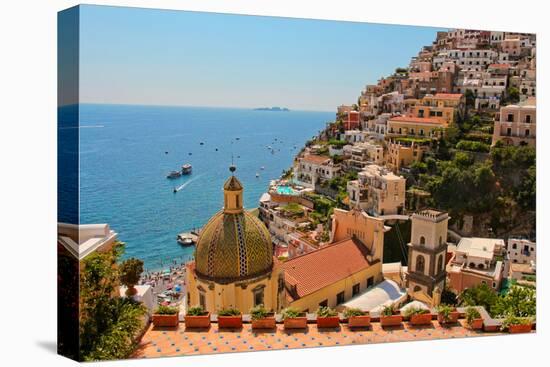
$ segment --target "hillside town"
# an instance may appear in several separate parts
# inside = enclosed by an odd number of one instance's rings
[[[138,326],[132,332],[140,335],[136,348],[126,353],[134,358],[379,342],[394,341],[490,335],[535,331],[536,257],[535,203],[536,87],[536,50],[534,34],[458,29],[437,33],[433,43],[422,48],[408,63],[360,91],[357,99],[336,107],[334,120],[304,145],[288,169],[272,181],[253,212],[244,209],[243,197],[244,185],[238,180],[238,167],[232,165],[223,190],[223,209],[212,217],[199,232],[193,261],[175,264],[167,271],[149,274],[125,277],[115,293],[122,298],[131,297],[144,306],[143,317],[147,320],[142,335]],[[89,226],[87,236],[76,236],[74,227],[61,226],[57,249],[65,256],[77,256],[81,269],[93,269],[86,259],[94,251],[107,254],[117,244],[116,234],[106,225]],[[88,359],[109,358],[113,355],[91,354]],[[257,329],[270,329],[267,334],[258,334]]]

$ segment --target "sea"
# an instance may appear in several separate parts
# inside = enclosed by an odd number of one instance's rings
[[[108,223],[126,245],[124,257],[135,257],[144,261],[146,269],[150,271],[163,269],[176,262],[192,259],[194,248],[181,246],[176,241],[177,234],[202,227],[214,213],[222,209],[223,201],[222,185],[230,175],[229,166],[233,163],[237,168],[235,174],[244,185],[244,204],[247,209],[257,208],[260,196],[267,190],[270,180],[279,178],[283,170],[291,166],[296,153],[334,117],[334,112],[290,111],[286,112],[262,111],[249,109],[83,104],[79,106],[80,223]],[[192,174],[168,180],[166,175],[173,170],[179,170],[184,163],[192,164]]]

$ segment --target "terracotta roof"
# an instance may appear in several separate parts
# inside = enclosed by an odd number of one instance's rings
[[[458,100],[462,98],[462,94],[458,93],[436,93],[434,97],[432,98],[439,99],[451,99]]]
[[[487,67],[491,68],[506,69],[507,69],[511,66],[509,64],[495,63],[493,64],[491,64]]]
[[[322,164],[329,160],[330,160],[330,158],[326,156],[322,156],[313,154],[307,154],[309,155],[305,155],[302,159],[303,160],[306,162],[316,164]]]
[[[409,116],[396,116],[398,117],[393,117],[388,120],[390,121],[403,122],[408,123],[406,122],[415,123],[425,123],[430,124],[445,125],[445,123],[444,123],[439,120],[431,118],[425,118]]]
[[[306,296],[362,270],[369,267],[370,263],[367,259],[368,250],[360,241],[352,239],[346,239],[336,243],[322,247],[318,250],[301,255],[288,260],[282,266],[285,273],[285,281],[292,286],[296,286],[296,292],[291,296],[296,299]]]

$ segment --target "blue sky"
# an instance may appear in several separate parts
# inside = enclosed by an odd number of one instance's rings
[[[80,100],[84,103],[105,103],[237,107],[284,106],[292,109],[333,111],[338,104],[355,102],[360,91],[366,84],[375,83],[379,77],[389,74],[398,66],[405,66],[423,45],[429,45],[435,38],[437,28],[250,16],[85,5],[80,9]]]

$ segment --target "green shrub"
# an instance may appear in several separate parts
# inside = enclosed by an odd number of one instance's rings
[[[227,309],[222,309],[218,311],[218,316],[237,316],[241,315],[241,312],[238,310],[234,308],[225,308]]]
[[[344,311],[344,316],[347,318],[354,316],[363,316],[368,314],[369,313],[361,310],[362,309],[356,308],[349,308]]]
[[[395,310],[393,305],[387,305],[389,306],[384,306],[381,313],[382,316],[391,316],[393,315]]]
[[[159,305],[156,309],[154,313],[160,315],[173,315],[178,313],[179,312],[179,308],[177,307],[169,306]]]
[[[456,147],[457,149],[462,150],[477,152],[489,152],[490,148],[490,146],[489,145],[479,141],[465,140],[461,140],[457,143]]]
[[[193,306],[195,307],[191,307],[188,309],[186,314],[189,316],[202,316],[208,314],[208,312],[204,310],[202,306]]]
[[[501,326],[501,330],[503,331],[508,329],[512,325],[527,325],[532,323],[533,322],[532,318],[528,317],[519,317],[512,315],[508,315],[504,320]]]
[[[270,312],[266,309],[265,309],[263,305],[257,305],[250,310],[250,315],[251,313],[252,320],[257,320],[264,319],[270,315]]]
[[[317,312],[316,312],[318,317],[330,317],[337,316],[338,314],[335,310],[329,307],[325,306],[318,308]]]
[[[282,315],[283,319],[291,318],[295,318],[303,316],[303,312],[295,308],[291,307],[290,307],[288,308],[287,308],[282,311]]]
[[[430,313],[428,312],[430,311],[426,309],[421,307],[410,307],[404,312],[404,316],[409,317],[414,315],[418,315]]]
[[[479,312],[476,308],[469,306],[471,307],[467,307],[465,311],[466,319],[467,323],[470,324],[474,321],[473,320],[481,318],[481,316]]]
[[[438,315],[441,315],[445,321],[449,321],[451,317],[451,312],[455,311],[455,307],[451,305],[443,304],[437,307]]]

